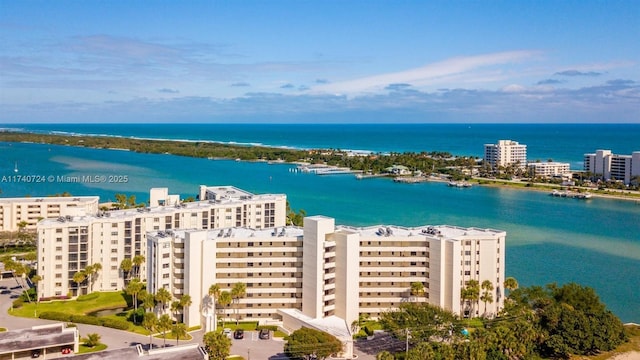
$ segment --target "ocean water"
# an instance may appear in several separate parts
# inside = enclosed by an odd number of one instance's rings
[[[600,199],[582,200],[550,197],[548,193],[479,186],[467,189],[450,188],[441,183],[399,184],[386,179],[357,180],[351,175],[319,176],[297,172],[293,165],[201,159],[164,155],[34,144],[0,143],[0,179],[13,175],[16,162],[21,175],[37,175],[46,180],[39,182],[0,182],[1,196],[42,196],[67,191],[75,195],[100,195],[103,201],[114,199],[114,193],[134,194],[140,200],[147,200],[149,187],[169,187],[170,192],[194,197],[200,185],[232,185],[257,193],[285,193],[293,209],[303,209],[310,215],[320,214],[336,218],[336,223],[357,226],[388,224],[408,226],[447,224],[507,230],[507,276],[515,276],[522,285],[575,282],[595,288],[605,303],[625,322],[640,322],[640,202]],[[502,125],[471,125],[483,128],[476,137],[454,136],[462,127],[457,125],[417,126],[376,125],[377,132],[365,126],[300,125],[287,132],[288,125],[267,126],[217,125],[178,126],[166,125],[156,129],[147,125],[96,125],[76,126],[30,125],[40,131],[52,131],[98,133],[120,136],[196,139],[225,142],[253,143],[300,148],[344,148],[339,141],[353,149],[379,151],[420,151],[442,150],[463,155],[481,155],[483,143],[508,138],[527,144],[531,153],[533,147],[526,137],[538,139],[533,144],[548,144],[543,156],[581,163],[582,153],[605,147],[622,154],[640,150],[640,125],[597,125],[598,136],[602,137],[601,145],[595,144],[591,134],[595,126],[588,125],[585,130],[576,125],[535,125],[520,126]],[[57,180],[61,175],[82,176],[127,177],[126,183],[88,182],[70,183]],[[560,140],[571,138],[564,131],[567,126],[573,134],[583,134],[586,138],[559,145]],[[555,149],[566,149],[552,156],[546,152]],[[498,135],[488,138],[492,128]],[[354,142],[347,143],[348,136],[354,136]],[[443,127],[439,135],[430,134]],[[502,127],[513,128],[510,134]],[[334,143],[330,134],[339,140]],[[466,152],[478,148],[475,153]]]

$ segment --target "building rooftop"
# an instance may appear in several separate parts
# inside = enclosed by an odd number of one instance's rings
[[[449,240],[462,240],[467,237],[480,238],[484,236],[492,237],[499,234],[504,234],[505,232],[501,230],[476,228],[467,228],[448,225],[409,227],[405,227],[390,225],[380,225],[365,227],[355,227],[340,225],[335,228],[336,232],[344,231],[351,233],[357,233],[364,237],[386,237],[390,236],[401,237],[421,236],[436,237]],[[210,230],[207,231],[207,239],[212,240],[228,238],[232,238],[247,239],[251,238],[262,239],[271,239],[281,237],[296,237],[303,236],[303,228],[291,226],[267,229],[229,228]],[[174,236],[178,238],[184,239],[186,231],[204,231],[202,230],[168,230],[166,231],[155,231],[148,234],[151,237],[159,237]]]
[[[9,354],[20,351],[26,351],[51,347],[62,346],[73,346],[78,336],[76,328],[65,328],[61,322],[57,324],[40,326],[35,326],[31,328],[0,332],[0,354]]]
[[[118,360],[127,359],[154,360],[199,360],[206,359],[205,351],[200,348],[198,344],[187,344],[189,345],[172,346],[164,348],[153,349],[147,353],[143,351],[140,345],[126,348],[110,350],[74,356],[73,359],[84,360]]]
[[[71,196],[69,197],[30,197],[8,198],[0,198],[0,203],[26,202],[37,202],[50,203],[73,202],[77,202],[98,201],[100,196]]]
[[[297,309],[279,309],[278,312],[286,314],[317,330],[323,331],[332,335],[343,341],[351,339],[351,334],[349,326],[346,324],[345,320],[333,315],[323,318],[313,318],[306,315]]]

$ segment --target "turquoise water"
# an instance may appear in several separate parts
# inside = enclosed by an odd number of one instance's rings
[[[34,144],[0,143],[0,178],[13,175],[16,160],[21,175],[38,175],[46,179],[52,175],[127,176],[127,183],[74,183],[50,182],[30,183],[0,182],[3,197],[32,195],[39,196],[67,191],[75,195],[100,195],[103,201],[114,198],[115,193],[135,194],[139,200],[147,200],[149,187],[169,187],[171,193],[180,193],[183,197],[196,195],[199,184],[214,185],[230,184],[257,193],[286,193],[293,209],[304,209],[310,215],[319,214],[335,217],[338,224],[357,225],[393,224],[409,226],[431,224],[447,224],[495,228],[507,230],[507,275],[516,277],[522,285],[575,282],[594,287],[608,306],[624,321],[640,322],[640,208],[639,202],[595,199],[585,201],[551,197],[547,193],[487,187],[464,189],[449,188],[442,183],[398,184],[386,179],[357,180],[349,175],[321,176],[292,172],[293,165],[199,159],[164,155],[137,154],[125,151],[103,150]]]

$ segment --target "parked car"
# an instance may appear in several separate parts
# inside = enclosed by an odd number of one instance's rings
[[[224,328],[223,330],[223,334],[228,337],[231,338],[232,334],[232,330],[229,328]]]
[[[9,294],[12,292],[9,290],[5,290],[7,289],[0,291],[0,294]]]
[[[32,350],[31,355],[32,358],[36,358],[40,357],[41,353],[41,350],[37,349],[36,350]]]
[[[233,335],[234,339],[243,339],[244,335],[244,330],[240,329],[238,329],[234,331]]]
[[[270,331],[267,329],[261,329],[259,332],[259,338],[264,340],[268,340],[270,337]]]

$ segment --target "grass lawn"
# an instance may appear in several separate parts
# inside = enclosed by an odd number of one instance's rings
[[[9,313],[15,316],[34,318],[35,312],[39,313],[51,311],[54,312],[62,312],[70,314],[85,314],[99,310],[116,308],[121,307],[127,307],[127,303],[124,296],[123,292],[99,292],[97,296],[85,301],[71,300],[43,302],[37,303],[25,303],[22,307],[15,309],[10,308]]]
[[[99,344],[93,347],[88,347],[82,344],[80,344],[78,353],[81,354],[95,352],[104,350],[108,347],[104,344]]]

